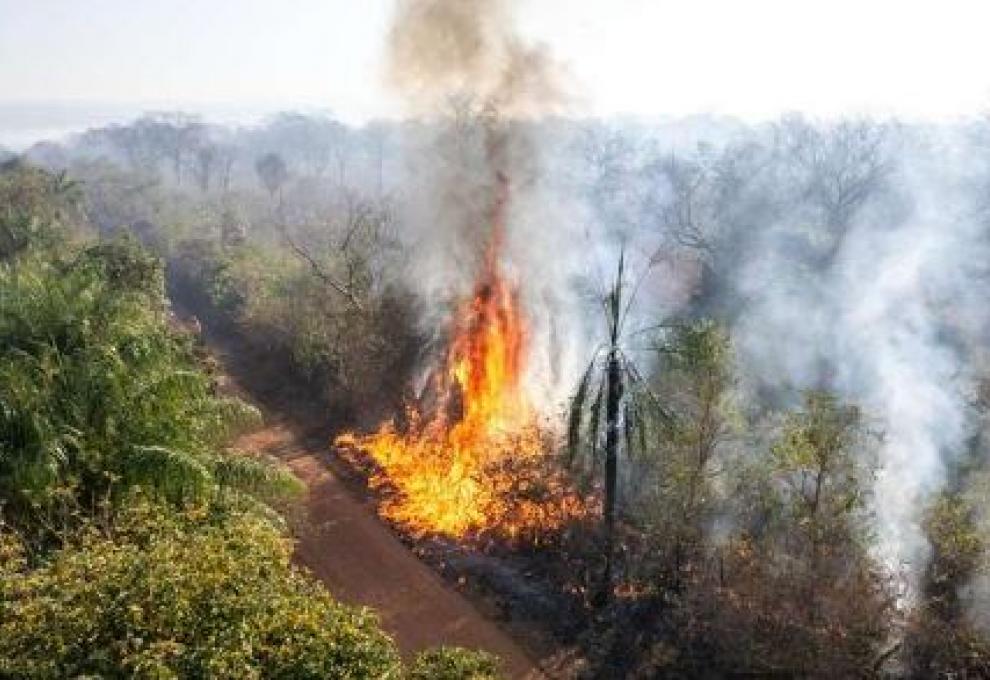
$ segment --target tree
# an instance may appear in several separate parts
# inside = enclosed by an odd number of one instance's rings
[[[257,419],[257,413],[241,401],[213,396],[210,377],[201,371],[188,340],[167,328],[162,264],[130,241],[102,243],[79,250],[66,262],[48,262],[42,257],[28,258],[0,270],[0,492],[7,521],[42,541],[54,527],[99,501],[119,502],[136,485],[175,503],[222,494],[256,503],[299,487],[293,476],[258,459],[221,453],[229,435]]]
[[[729,394],[734,384],[728,333],[712,321],[669,322],[661,329],[652,345],[658,359],[650,387],[664,403],[667,417],[661,425],[641,434],[647,441],[631,476],[634,487],[635,516],[646,534],[645,555],[641,556],[642,566],[658,565],[660,583],[670,585],[674,591],[680,590],[682,572],[690,573],[702,557],[707,531],[717,512],[724,510],[719,504],[714,479],[718,471],[717,454],[731,433],[733,412]],[[656,579],[658,575],[651,573],[647,578]]]
[[[774,182],[768,181],[769,151],[756,141],[745,141],[718,150],[701,144],[693,153],[664,155],[646,164],[642,171],[651,189],[643,201],[644,215],[660,233],[664,241],[654,257],[661,259],[686,253],[699,265],[699,285],[693,303],[698,315],[730,320],[740,311],[734,287],[736,267],[747,259],[747,249],[752,247],[753,234],[776,220],[780,209]]]
[[[606,339],[595,352],[580,381],[570,407],[568,429],[568,460],[572,466],[582,457],[590,458],[596,464],[600,455],[599,436],[604,404],[604,425],[603,514],[605,567],[598,601],[604,602],[610,599],[613,585],[616,521],[619,502],[619,464],[621,440],[624,434],[628,453],[635,449],[637,429],[644,428],[645,413],[649,410],[666,419],[666,414],[644,380],[639,370],[623,351],[624,326],[630,306],[634,300],[634,292],[630,293],[625,277],[625,254],[621,252],[616,277],[603,303],[607,332]]]
[[[867,203],[885,189],[894,166],[889,150],[890,130],[888,126],[867,120],[841,122],[825,128],[816,128],[799,117],[793,117],[784,120],[775,130],[775,146],[792,172],[792,180],[796,183],[797,199],[808,202],[817,212],[829,241],[814,263],[821,268],[829,266],[840,250],[854,218]]]
[[[278,203],[281,204],[282,197],[281,192],[283,186],[288,177],[288,171],[285,162],[279,154],[271,152],[260,157],[255,164],[255,169],[258,176],[273,200],[278,193]]]
[[[375,170],[376,186],[377,190],[376,195],[380,200],[384,195],[385,169],[385,150],[389,137],[389,131],[387,125],[380,121],[374,121],[365,126],[363,135],[367,144],[372,147],[375,166]]]
[[[77,182],[69,178],[65,172],[53,173],[40,169],[15,158],[0,165],[0,262],[12,260],[35,245],[53,246],[70,235],[70,224],[78,218],[80,199],[80,189]]]
[[[221,159],[219,149],[211,143],[207,142],[199,146],[195,151],[193,169],[194,176],[201,192],[205,193],[209,192],[212,180],[215,173],[219,171]]]
[[[163,152],[157,142],[157,136],[154,122],[148,117],[143,117],[129,125],[116,125],[106,128],[106,134],[112,147],[117,149],[124,157],[132,170],[148,175],[156,175],[158,165],[163,156]]]
[[[672,602],[670,627],[677,632],[673,643],[677,649],[694,649],[696,667],[685,674],[809,677],[876,677],[888,655],[897,601],[893,580],[871,554],[870,481],[876,469],[876,436],[867,429],[860,409],[824,391],[805,393],[802,407],[777,419],[764,456],[753,449],[723,460],[727,495],[721,516],[732,519],[732,526],[718,544],[718,559],[699,572]]]
[[[216,156],[217,172],[221,189],[226,194],[230,192],[233,170],[238,158],[238,151],[236,147],[230,144],[218,144],[214,146]]]
[[[255,421],[256,413],[235,399],[222,398],[188,336],[168,326],[162,263],[129,240],[77,244],[28,238],[25,246],[0,266],[0,678],[143,677],[402,678],[406,674],[394,645],[369,611],[337,604],[319,584],[292,564],[292,544],[281,532],[284,522],[268,502],[300,488],[292,474],[262,460],[223,450],[240,425]],[[495,678],[496,659],[484,654],[448,649],[423,654],[415,663],[414,677]],[[67,179],[33,174],[17,186],[0,185],[29,217],[36,217],[50,197],[65,194]]]
[[[183,170],[188,162],[188,158],[201,144],[206,132],[206,128],[198,117],[180,112],[164,112],[149,116],[149,131],[155,144],[160,148],[164,157],[170,160],[175,181],[178,186],[182,184]]]
[[[872,478],[877,465],[875,439],[863,426],[862,415],[857,407],[841,403],[832,393],[821,391],[811,391],[805,394],[804,410],[786,415],[780,435],[770,448],[770,470],[777,487],[777,529],[781,532],[773,539],[782,542],[781,549],[791,557],[791,564],[800,570],[806,592],[804,606],[810,621],[818,621],[821,615],[819,594],[823,584],[840,580],[850,572],[850,564],[861,564],[866,560],[868,535],[867,510],[868,480]]]
[[[909,617],[907,631],[903,641],[905,660],[913,677],[981,677],[990,673],[990,637],[969,612],[964,597],[965,590],[973,584],[981,570],[985,570],[988,556],[987,538],[976,522],[978,500],[970,494],[948,491],[934,498],[924,514],[923,528],[932,548],[932,556],[922,577],[920,598]]]
[[[636,151],[627,134],[619,130],[593,125],[583,132],[579,138],[577,151],[589,171],[588,183],[592,201],[606,223],[629,227],[641,220],[640,210],[643,199],[635,193],[639,187]]]

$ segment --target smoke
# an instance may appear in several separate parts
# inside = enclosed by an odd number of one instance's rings
[[[737,158],[740,187],[764,166],[773,167],[749,197],[743,189],[718,189],[737,202],[734,218],[745,227],[723,241],[730,246],[709,263],[731,283],[715,302],[731,312],[740,365],[750,382],[781,394],[824,386],[863,406],[883,434],[871,503],[876,522],[878,556],[891,568],[918,577],[930,551],[920,526],[921,512],[973,435],[966,395],[972,392],[971,348],[980,341],[990,318],[974,282],[983,276],[988,253],[983,223],[976,217],[971,184],[973,169],[957,131],[891,127],[885,137],[852,125],[838,150],[841,161],[859,173],[872,152],[886,154],[893,166],[877,166],[886,188],[871,187],[865,204],[841,204],[833,215],[809,198],[809,191],[829,191],[828,186],[804,186],[790,173],[819,157],[798,147],[791,162],[778,156],[748,160],[756,147],[774,148],[773,132],[744,130],[746,152]],[[672,187],[657,180],[641,157],[651,154],[627,127],[603,136],[597,157],[581,159],[576,136],[603,130],[561,119],[571,106],[567,73],[544,48],[519,37],[510,0],[401,0],[389,36],[387,79],[405,100],[414,121],[405,124],[405,160],[409,171],[403,202],[404,237],[410,248],[408,279],[424,299],[438,301],[424,322],[430,328],[443,328],[453,301],[469,294],[492,229],[492,217],[500,181],[508,181],[503,265],[520,289],[532,323],[531,390],[544,405],[559,404],[572,387],[595,337],[599,320],[585,293],[589,279],[605,286],[620,244],[643,264],[665,239],[657,206],[672,199]],[[641,289],[634,311],[646,323],[661,320],[697,281],[698,273],[674,258]],[[819,243],[836,221],[844,222],[829,244]],[[673,137],[663,143],[683,148],[685,140]],[[615,205],[603,207],[603,187]]]
[[[470,294],[484,254],[493,238],[502,239],[501,265],[519,291],[530,322],[531,357],[526,384],[539,404],[559,400],[568,389],[581,350],[567,339],[576,335],[572,279],[580,266],[572,255],[582,221],[559,192],[568,191],[547,181],[546,163],[549,153],[541,127],[549,118],[565,112],[569,105],[566,71],[542,46],[528,43],[518,34],[511,0],[400,0],[388,38],[387,82],[402,96],[414,121],[406,125],[404,154],[409,176],[403,202],[404,237],[411,249],[409,280],[424,299],[439,302],[423,322],[429,331],[445,327],[452,301]]]
[[[568,100],[563,88],[564,72],[543,46],[528,44],[516,34],[512,0],[401,0],[389,36],[388,83],[403,95],[415,114],[435,115],[443,112],[443,106],[452,94],[468,94],[500,118],[539,117],[561,112]]]
[[[809,271],[808,264],[795,256],[784,226],[766,231],[754,257],[740,269],[738,285],[749,301],[735,332],[746,369],[765,385],[805,388],[825,385],[865,407],[882,433],[878,475],[873,488],[872,507],[876,520],[878,556],[891,568],[907,573],[910,587],[928,561],[929,547],[920,526],[921,515],[933,493],[944,487],[948,470],[964,451],[972,434],[966,395],[972,392],[971,358],[967,350],[988,319],[986,307],[972,289],[987,261],[986,239],[966,184],[967,163],[947,163],[945,159],[957,159],[951,134],[931,145],[919,134],[906,133],[897,168],[889,182],[897,191],[887,199],[901,207],[897,210],[884,209],[881,203],[863,211],[850,227],[830,265],[821,271]]]

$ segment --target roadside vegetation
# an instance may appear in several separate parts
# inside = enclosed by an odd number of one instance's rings
[[[253,407],[221,393],[194,337],[173,323],[166,296],[164,262],[127,233],[98,236],[86,219],[80,185],[66,176],[12,160],[0,172],[0,678],[114,677],[400,678],[409,677],[495,678],[498,664],[488,656],[457,649],[432,651],[405,666],[372,612],[340,604],[306,572],[291,562],[292,544],[280,512],[301,490],[298,480],[278,464],[229,449],[230,440],[260,419]]]

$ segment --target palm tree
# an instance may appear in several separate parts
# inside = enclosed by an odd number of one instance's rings
[[[606,340],[596,348],[583,374],[570,407],[568,430],[568,465],[573,466],[583,454],[596,466],[600,457],[599,440],[603,402],[605,428],[603,490],[603,515],[605,568],[598,600],[603,603],[609,599],[612,590],[615,550],[615,528],[619,494],[619,456],[623,438],[627,455],[645,448],[646,417],[649,412],[664,420],[669,418],[634,363],[622,349],[625,338],[624,326],[635,297],[638,284],[626,295],[628,287],[625,278],[625,254],[622,250],[619,257],[616,278],[603,300],[607,335]]]

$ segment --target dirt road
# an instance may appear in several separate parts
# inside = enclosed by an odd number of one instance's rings
[[[306,400],[281,379],[270,357],[233,339],[207,334],[211,353],[221,362],[229,388],[259,406],[266,415],[266,425],[236,442],[239,448],[270,454],[286,462],[307,486],[305,509],[309,519],[298,536],[297,557],[343,602],[371,607],[379,613],[384,629],[393,636],[404,655],[432,646],[455,645],[483,649],[499,655],[510,678],[546,678],[522,647],[421,561],[379,520],[371,504],[351,491],[330,469],[329,427],[319,425],[319,413],[306,413]],[[292,408],[291,418],[282,410]]]

